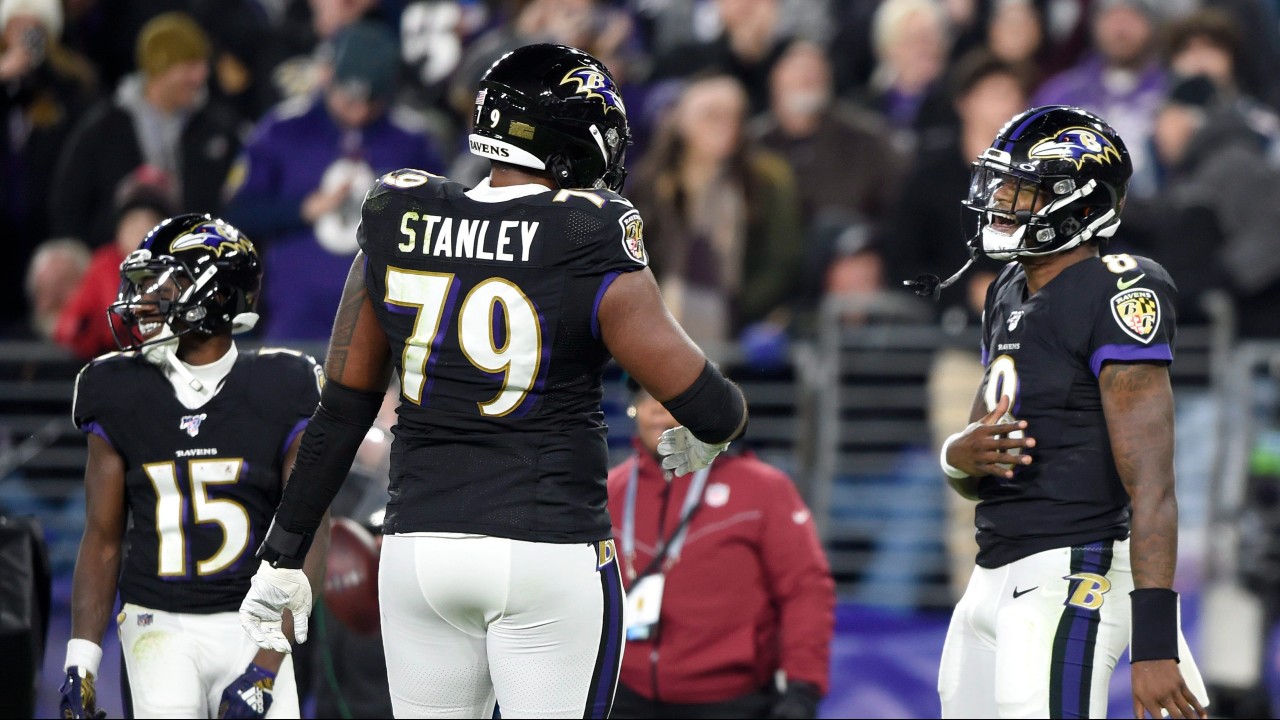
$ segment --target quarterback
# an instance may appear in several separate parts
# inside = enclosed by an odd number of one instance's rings
[[[1172,585],[1176,560],[1177,514],[1173,460],[1173,398],[1168,371],[1175,349],[1174,284],[1162,267],[1150,259],[1122,254],[1100,255],[1100,247],[1118,228],[1132,166],[1122,139],[1101,118],[1076,108],[1048,105],[1014,116],[974,164],[967,207],[978,217],[970,251],[1010,262],[988,289],[982,325],[982,349],[986,375],[974,401],[970,424],[945,442],[940,463],[954,490],[977,501],[977,567],[950,623],[938,679],[943,717],[1105,717],[1108,682],[1119,655],[1129,646],[1135,716],[1205,717],[1206,692],[1180,629],[1179,598]]]

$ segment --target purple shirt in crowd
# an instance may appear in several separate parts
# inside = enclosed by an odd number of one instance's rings
[[[325,340],[329,336],[345,279],[356,249],[352,236],[349,252],[331,252],[320,245],[314,229],[300,218],[301,205],[307,196],[320,187],[323,176],[334,163],[344,159],[367,163],[374,179],[389,171],[409,167],[440,173],[445,169],[428,136],[398,123],[393,110],[359,130],[347,130],[337,124],[327,112],[322,94],[283,103],[270,111],[258,124],[229,181],[235,192],[224,215],[256,242],[263,255],[264,275],[261,309],[263,314],[263,340]],[[360,188],[357,195],[362,196],[367,188]]]
[[[1134,165],[1134,174],[1129,191],[1138,196],[1148,196],[1155,192],[1155,171],[1150,142],[1155,116],[1165,94],[1166,74],[1155,59],[1135,73],[1108,69],[1100,56],[1092,55],[1076,66],[1046,80],[1033,98],[1032,106],[1059,104],[1074,106],[1093,112],[1111,124],[1124,140]]]

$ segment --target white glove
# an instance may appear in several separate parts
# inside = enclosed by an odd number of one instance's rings
[[[241,605],[239,612],[242,625],[259,647],[285,653],[291,653],[291,645],[282,630],[282,616],[284,608],[292,612],[295,638],[300,644],[306,642],[309,616],[312,605],[311,587],[303,570],[276,568],[263,561],[251,581],[251,588]]]
[[[709,466],[715,458],[729,446],[729,442],[714,444],[709,444],[699,440],[686,427],[679,426],[662,432],[657,448],[659,454],[663,456],[662,468],[673,471],[676,476],[686,475]]]

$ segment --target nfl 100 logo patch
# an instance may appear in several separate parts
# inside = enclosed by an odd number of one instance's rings
[[[186,432],[189,436],[194,437],[198,435],[201,424],[206,418],[208,414],[203,413],[196,415],[191,415],[183,416],[180,420],[180,429]]]
[[[1160,307],[1158,299],[1153,291],[1141,288],[1136,288],[1116,294],[1111,300],[1111,307],[1114,318],[1123,330],[1130,336],[1143,343],[1150,343],[1155,336],[1160,323]]]

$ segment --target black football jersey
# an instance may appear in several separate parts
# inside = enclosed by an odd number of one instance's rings
[[[981,478],[976,516],[979,566],[994,568],[1045,550],[1129,536],[1129,499],[1114,463],[1098,380],[1104,362],[1149,361],[1172,363],[1175,337],[1174,284],[1163,268],[1150,259],[1127,255],[1110,255],[1070,265],[1032,297],[1027,297],[1026,276],[1019,263],[1009,263],[988,290],[983,321],[984,400],[991,410],[1002,395],[1012,396],[1011,417],[1028,422],[1027,434],[1036,439],[1031,465],[1016,466],[1011,480],[989,476]]]
[[[240,351],[219,392],[199,409],[186,409],[162,371],[135,352],[107,354],[89,363],[78,376],[72,415],[77,428],[104,438],[124,459],[127,505],[130,518],[119,587],[122,601],[169,612],[210,613],[238,610],[258,566],[253,556],[266,532],[281,496],[281,465],[290,443],[303,431],[319,400],[320,369],[311,358],[290,350]]]
[[[385,175],[365,199],[359,241],[366,258],[366,284],[387,337],[402,386],[393,448],[385,532],[465,532],[537,542],[589,542],[608,538],[606,427],[601,409],[603,370],[610,356],[602,340],[596,312],[608,286],[620,274],[646,267],[641,215],[620,195],[604,190],[545,190],[531,186],[492,189],[484,185],[468,196],[466,186],[413,169]]]

